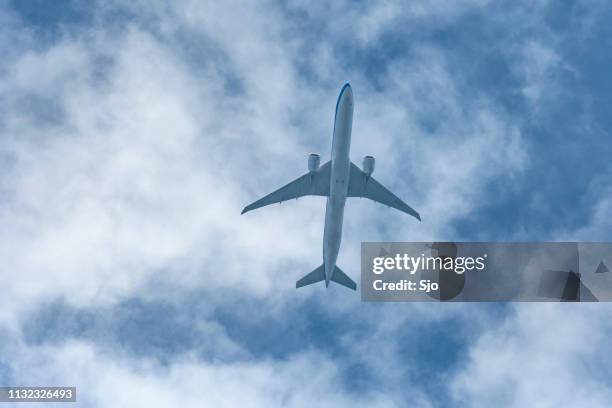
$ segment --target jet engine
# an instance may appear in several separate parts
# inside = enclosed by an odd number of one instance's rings
[[[309,172],[313,172],[317,170],[318,170],[320,162],[320,155],[316,154],[313,153],[309,155],[308,160],[308,168]]]
[[[372,156],[365,156],[363,160],[363,172],[369,177],[373,173],[375,166],[375,158]]]

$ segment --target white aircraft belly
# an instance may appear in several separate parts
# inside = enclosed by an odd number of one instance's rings
[[[328,285],[335,267],[341,243],[344,207],[348,191],[350,168],[350,160],[349,155],[352,125],[353,107],[352,89],[348,88],[340,95],[336,112],[332,148],[330,187],[330,195],[327,200],[324,232],[323,255],[326,283]]]

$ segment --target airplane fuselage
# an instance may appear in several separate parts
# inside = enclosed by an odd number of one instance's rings
[[[330,193],[327,199],[323,243],[323,257],[326,287],[328,286],[336,264],[341,242],[344,209],[348,191],[350,170],[350,160],[349,156],[351,137],[354,102],[350,84],[345,84],[339,95],[336,108],[332,145],[330,185]]]

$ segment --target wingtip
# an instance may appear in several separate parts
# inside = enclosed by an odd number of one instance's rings
[[[248,211],[246,206],[241,212],[241,215],[247,212]]]

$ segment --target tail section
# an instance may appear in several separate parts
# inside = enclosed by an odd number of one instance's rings
[[[298,288],[312,284],[321,281],[325,281],[325,271],[324,265],[320,266],[296,282],[296,288]],[[350,289],[356,290],[356,283],[349,277],[339,268],[335,265],[334,271],[331,277],[331,280]]]
[[[298,288],[312,284],[321,281],[325,280],[325,276],[324,265],[320,266],[296,282],[296,288]]]
[[[356,283],[342,271],[339,267],[335,266],[335,268],[331,278],[331,280],[350,289],[355,290],[356,290]]]

